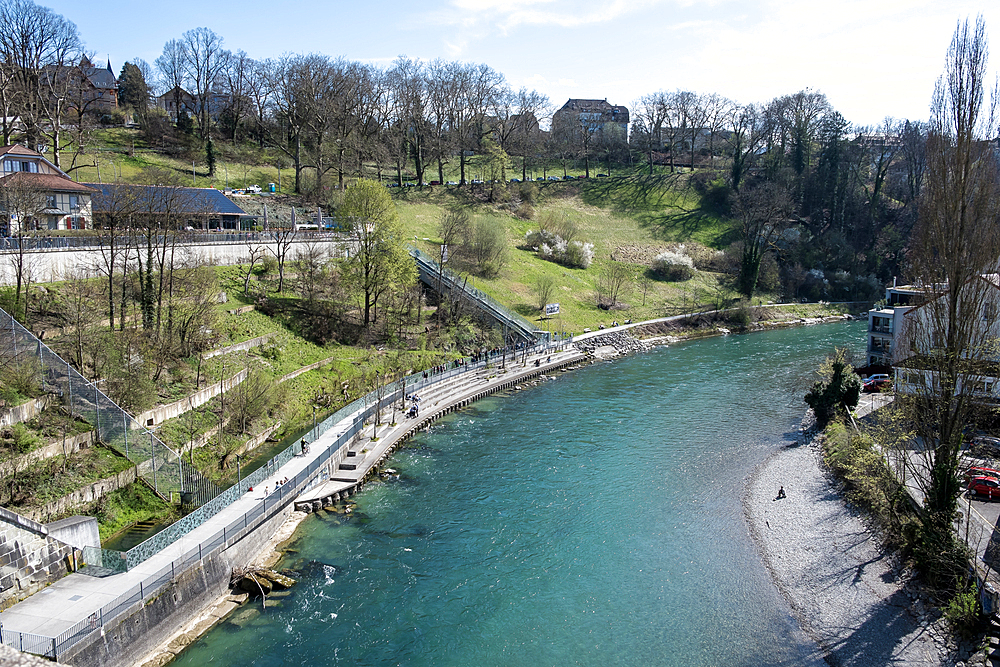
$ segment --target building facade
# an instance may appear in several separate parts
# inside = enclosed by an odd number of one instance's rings
[[[0,147],[0,204],[4,213],[0,220],[0,235],[4,236],[44,230],[86,229],[92,227],[92,197],[94,189],[74,181],[38,152],[18,145]]]

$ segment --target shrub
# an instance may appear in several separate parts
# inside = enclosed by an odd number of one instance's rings
[[[544,230],[527,231],[525,238],[525,245],[538,253],[538,257],[572,268],[588,268],[593,260],[593,244],[577,240],[569,241],[553,231]]]
[[[944,613],[954,631],[962,637],[971,638],[976,634],[981,622],[978,601],[978,587],[974,582],[969,590],[957,592],[948,602],[944,609]]]
[[[524,182],[520,184],[519,192],[521,198],[526,204],[533,205],[537,203],[538,195],[538,188],[536,184],[532,182]]]
[[[667,250],[661,253],[655,257],[652,263],[652,270],[654,274],[664,279],[671,281],[681,281],[688,280],[694,276],[694,263],[691,257],[681,253]]]
[[[533,206],[526,201],[523,201],[517,209],[515,214],[519,219],[529,220],[533,219],[535,215],[535,210]]]

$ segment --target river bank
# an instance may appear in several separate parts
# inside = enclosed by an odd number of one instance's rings
[[[835,480],[823,463],[819,445],[809,437],[780,449],[754,471],[745,488],[744,507],[749,530],[775,583],[788,602],[801,626],[818,644],[829,664],[847,667],[873,667],[887,665],[928,666],[964,664],[972,651],[956,645],[939,613],[923,599],[910,571],[904,569],[895,557],[882,549],[877,535],[866,524],[863,516],[852,508],[840,494]],[[778,488],[783,486],[786,498],[777,499]]]
[[[199,617],[187,625],[191,628],[184,640],[188,643],[207,630],[222,617],[216,614],[212,609],[204,614],[199,615]],[[708,325],[698,337],[706,335],[717,335],[729,332]],[[662,343],[671,342],[683,337],[673,337],[665,336],[657,341],[644,341],[648,343]],[[613,329],[594,333],[595,336],[612,336],[619,332]],[[172,639],[161,653],[171,652],[169,648],[181,648]],[[819,323],[819,319],[795,322],[797,324],[804,324]],[[284,538],[272,539],[271,545],[272,549],[274,544],[282,542]],[[612,341],[607,341],[604,345],[611,347],[616,347]],[[151,661],[144,664],[164,664],[163,662]],[[224,596],[220,601],[224,604],[229,600]],[[154,656],[161,661],[167,656]],[[283,525],[282,533],[286,532]],[[839,317],[830,319],[843,319]],[[273,551],[270,547],[267,551]],[[290,525],[286,522],[285,526]]]

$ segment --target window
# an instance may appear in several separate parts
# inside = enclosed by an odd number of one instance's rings
[[[52,209],[57,209],[57,199],[56,195],[46,195],[46,207]]]
[[[37,173],[38,169],[36,163],[30,161],[22,160],[8,159],[4,161],[4,170],[8,172],[22,172]]]
[[[69,195],[69,206],[71,211],[77,211],[80,209],[79,200],[78,196],[74,195]]]

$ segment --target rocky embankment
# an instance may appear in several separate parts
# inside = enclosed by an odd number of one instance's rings
[[[645,351],[651,348],[651,344],[635,338],[627,329],[623,331],[610,331],[604,334],[577,341],[574,344],[577,348],[598,357],[616,356]]]

